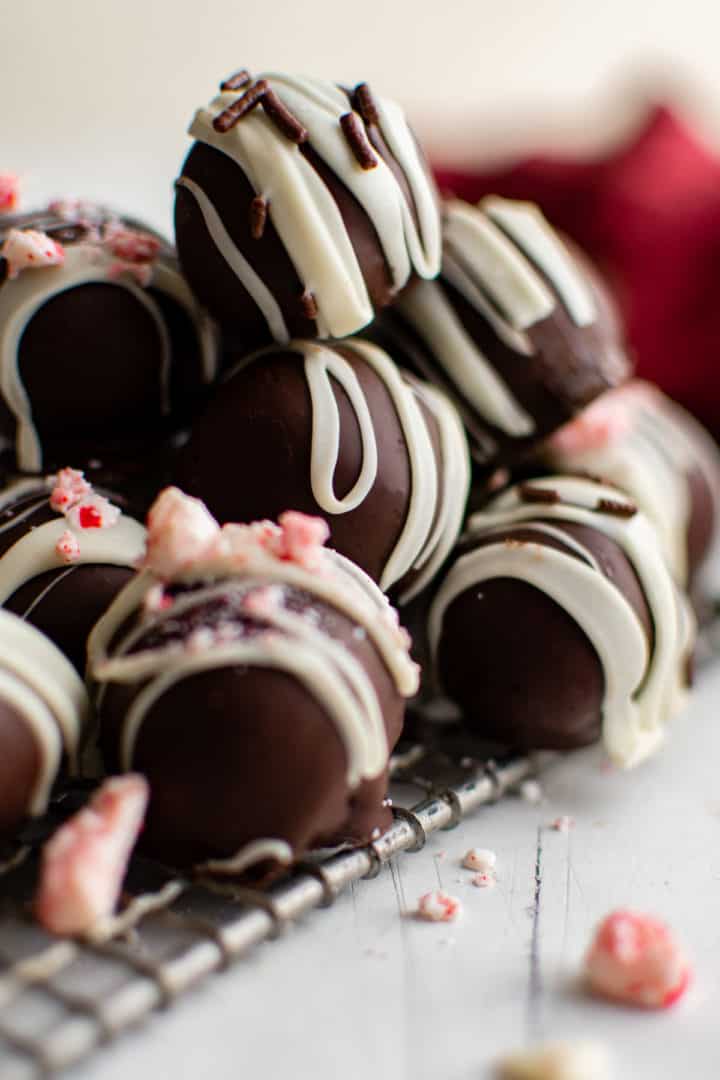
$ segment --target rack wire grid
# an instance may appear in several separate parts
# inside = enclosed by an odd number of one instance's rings
[[[392,780],[421,789],[425,797],[412,806],[393,805],[394,822],[387,832],[368,846],[318,854],[297,865],[292,873],[262,890],[181,879],[169,869],[141,857],[134,857],[125,880],[121,908],[112,936],[97,940],[59,939],[45,932],[32,918],[30,902],[35,889],[38,847],[57,824],[88,797],[87,786],[67,790],[54,803],[49,814],[0,869],[0,1078],[14,1080],[51,1075],[80,1061],[162,1007],[166,1007],[215,972],[222,970],[260,943],[275,936],[311,910],[330,905],[342,891],[361,878],[373,878],[396,853],[420,851],[430,833],[455,827],[467,814],[496,801],[538,772],[552,755],[488,757],[486,748],[469,738],[450,733],[407,744],[391,761]]]

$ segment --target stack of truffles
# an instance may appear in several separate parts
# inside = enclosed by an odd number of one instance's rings
[[[319,845],[375,839],[392,821],[386,790],[389,755],[401,734],[405,702],[417,695],[454,702],[462,723],[506,747],[570,749],[602,739],[614,762],[631,767],[654,751],[686,697],[705,564],[717,538],[720,467],[715,445],[693,420],[651,386],[634,382],[613,300],[594,267],[529,204],[491,197],[476,206],[440,197],[402,109],[361,83],[353,89],[313,79],[238,71],[190,124],[192,144],[176,184],[175,252],[159,235],[123,215],[78,199],[60,199],[41,211],[0,217],[0,428],[4,487],[0,510],[0,836],[6,839],[46,808],[54,782],[100,754],[105,772],[142,772],[151,788],[143,845],[164,861],[219,874],[266,873]]]

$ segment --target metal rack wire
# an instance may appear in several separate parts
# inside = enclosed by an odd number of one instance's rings
[[[409,746],[393,759],[393,779],[422,788],[424,797],[412,806],[393,805],[394,823],[388,832],[365,848],[338,851],[308,860],[266,890],[226,887],[221,891],[206,884],[181,880],[165,868],[141,858],[134,860],[125,883],[124,907],[112,938],[96,942],[55,939],[32,921],[28,903],[34,891],[35,861],[31,853],[0,877],[0,1078],[10,1080],[44,1076],[71,1066],[246,953],[257,944],[275,936],[310,910],[328,905],[355,880],[375,877],[385,863],[398,853],[420,851],[429,833],[453,827],[477,808],[496,801],[538,770],[539,759],[511,756],[496,760],[468,755],[468,747],[448,739],[443,747],[437,739]]]

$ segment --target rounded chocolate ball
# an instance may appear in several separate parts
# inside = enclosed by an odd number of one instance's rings
[[[584,478],[546,477],[512,487],[471,518],[469,531],[436,595],[428,618],[437,679],[446,695],[461,707],[465,723],[486,737],[522,749],[572,749],[604,738],[608,751],[619,764],[630,765],[650,754],[661,739],[666,721],[682,703],[694,627],[685,602],[667,570],[653,528],[621,492]]]
[[[359,565],[374,579],[404,602],[426,586],[449,553],[461,527],[469,484],[469,455],[461,422],[451,402],[439,390],[399,371],[388,354],[369,343],[354,339],[338,344],[295,342],[284,348],[271,347],[242,360],[217,389],[179,457],[177,479],[183,489],[201,498],[219,521],[249,521],[276,517],[288,507],[323,517],[330,527],[330,545]]]
[[[83,466],[98,459],[112,464],[158,447],[192,415],[216,369],[216,343],[213,327],[197,304],[183,278],[172,249],[154,233],[100,207],[67,201],[33,213],[3,218],[0,224],[0,369],[3,374],[0,401],[0,436],[13,451],[17,469],[36,473],[63,465],[69,459]]]
[[[253,78],[243,72],[243,81],[227,80],[214,100],[197,112],[189,130],[194,141],[176,185],[175,234],[182,266],[196,294],[243,349],[273,340],[283,343],[294,337],[342,338],[370,324],[375,312],[392,301],[414,273],[426,279],[437,275],[440,263],[440,222],[435,188],[427,166],[400,108],[393,102],[375,97],[364,83],[350,91],[331,83],[273,73]]]
[[[136,520],[113,506],[107,509],[108,493],[97,493],[89,486],[69,518],[50,504],[57,477],[21,479],[0,492],[0,604],[40,630],[62,651],[79,672],[84,672],[86,643],[89,632],[120,590],[134,574],[134,565],[144,551],[144,529]]]
[[[534,205],[489,197],[475,207],[455,199],[444,207],[442,272],[435,281],[414,281],[391,309],[383,313],[371,333],[395,353],[400,362],[441,386],[454,400],[465,420],[474,459],[486,471],[517,460],[601,393],[626,379],[630,367],[617,318],[607,289],[584,257],[556,234]]]
[[[177,570],[164,579],[148,572],[127,587],[93,633],[90,645],[90,672],[95,684],[105,762],[110,770],[141,770],[153,790],[142,844],[157,857],[178,865],[237,859],[260,841],[282,842],[294,858],[313,846],[344,841],[366,842],[389,826],[392,814],[384,803],[389,754],[401,731],[404,697],[416,689],[417,676],[407,653],[407,641],[384,597],[366,576],[312,539],[324,526],[296,513],[287,516],[280,528],[268,525],[219,527],[209,552],[188,563],[185,547],[205,531],[211,541],[213,527],[191,501],[170,490],[159,509],[151,511],[148,558],[167,571],[168,550],[178,546]],[[194,519],[183,538],[182,516]],[[275,858],[271,845],[256,861]]]

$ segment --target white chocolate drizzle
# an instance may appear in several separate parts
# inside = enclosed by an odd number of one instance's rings
[[[101,528],[79,529],[79,558],[70,568],[58,552],[58,541],[67,528],[67,520],[59,514],[48,522],[29,528],[0,557],[0,604],[4,603],[22,586],[35,577],[49,570],[61,570],[72,573],[76,566],[93,563],[126,567],[133,567],[143,555],[145,546],[145,530],[138,521],[122,513],[115,524]],[[0,493],[0,512],[10,509],[16,501],[27,498],[31,500],[17,513],[0,520],[0,536],[26,521],[47,505],[53,482],[52,477],[18,481]],[[56,582],[52,582],[45,591],[45,596]],[[27,618],[31,608],[22,615]],[[35,491],[38,497],[31,498]]]
[[[621,547],[638,576],[651,615],[654,631],[654,647],[649,657],[647,639],[637,615],[617,587],[599,571],[591,553],[573,538],[562,535],[561,543],[571,550],[563,552],[540,542],[511,543],[512,537],[471,550],[456,561],[436,596],[428,619],[432,651],[436,655],[446,609],[461,593],[485,580],[507,577],[527,582],[547,594],[568,612],[586,634],[595,649],[604,670],[603,737],[608,754],[622,767],[631,767],[650,755],[663,739],[666,722],[685,702],[684,672],[694,633],[693,621],[666,566],[652,524],[639,512],[630,517],[598,511],[598,502],[603,499],[620,506],[627,502],[618,490],[579,478],[554,476],[532,481],[532,487],[556,492],[560,501],[540,504],[522,500],[522,484],[511,488],[470,519],[468,537],[481,537],[525,523],[535,531],[556,523],[561,534],[563,522],[582,524],[605,534]]]
[[[172,359],[167,324],[160,306],[149,292],[138,284],[131,273],[117,273],[118,260],[109,247],[98,239],[96,232],[90,232],[88,238],[66,245],[63,264],[23,271],[16,278],[5,280],[0,287],[0,393],[16,421],[15,451],[18,468],[30,472],[40,472],[43,467],[43,451],[40,438],[33,420],[32,409],[19,369],[19,354],[22,336],[35,314],[50,300],[66,291],[83,285],[101,283],[130,292],[149,315],[157,329],[159,341],[158,366],[158,389],[162,413],[170,410],[169,394]],[[196,328],[203,376],[208,383],[215,377],[217,357],[215,326],[199,308],[182,276],[174,258],[164,251],[148,265],[149,278],[148,285],[169,296],[187,313]],[[33,224],[28,216],[28,228]]]
[[[593,298],[582,272],[535,206],[489,196],[476,207],[454,199],[445,204],[442,277],[481,315],[502,343],[520,356],[531,356],[535,351],[527,331],[557,310],[558,298],[577,327],[585,327],[598,319]],[[484,421],[513,438],[528,437],[536,431],[536,422],[511,391],[503,377],[466,330],[440,282],[422,281],[415,283],[396,301],[397,310],[425,344],[433,362],[459,394]]]
[[[333,194],[299,146],[281,133],[260,107],[253,109],[224,134],[215,130],[212,121],[237,98],[237,91],[224,91],[196,114],[189,130],[191,137],[225,154],[239,166],[256,193],[267,201],[271,220],[304,287],[316,298],[318,333],[324,337],[345,337],[372,322],[373,310],[354,246]],[[391,168],[378,155],[375,167],[366,171],[358,164],[343,134],[339,118],[352,111],[346,92],[329,82],[272,73],[260,75],[309,133],[309,145],[360,204],[374,228],[386,259],[394,290],[400,290],[414,272],[423,278],[433,278],[440,269],[441,246],[439,216],[433,186],[401,109],[394,102],[377,99],[379,126],[386,143],[405,176],[414,204],[414,211]],[[208,229],[219,251],[258,306],[276,340],[287,340],[278,334],[279,324],[258,285],[257,277],[224,231]],[[197,185],[190,189],[200,205],[207,225],[220,219],[206,195],[201,203]]]
[[[84,685],[72,666],[50,640],[38,630],[11,613],[0,609],[0,699],[7,701],[26,721],[37,746],[40,762],[34,787],[28,798],[27,813],[35,817],[45,810],[63,756],[67,759],[71,772],[75,771],[82,728],[87,718],[89,706]]]

